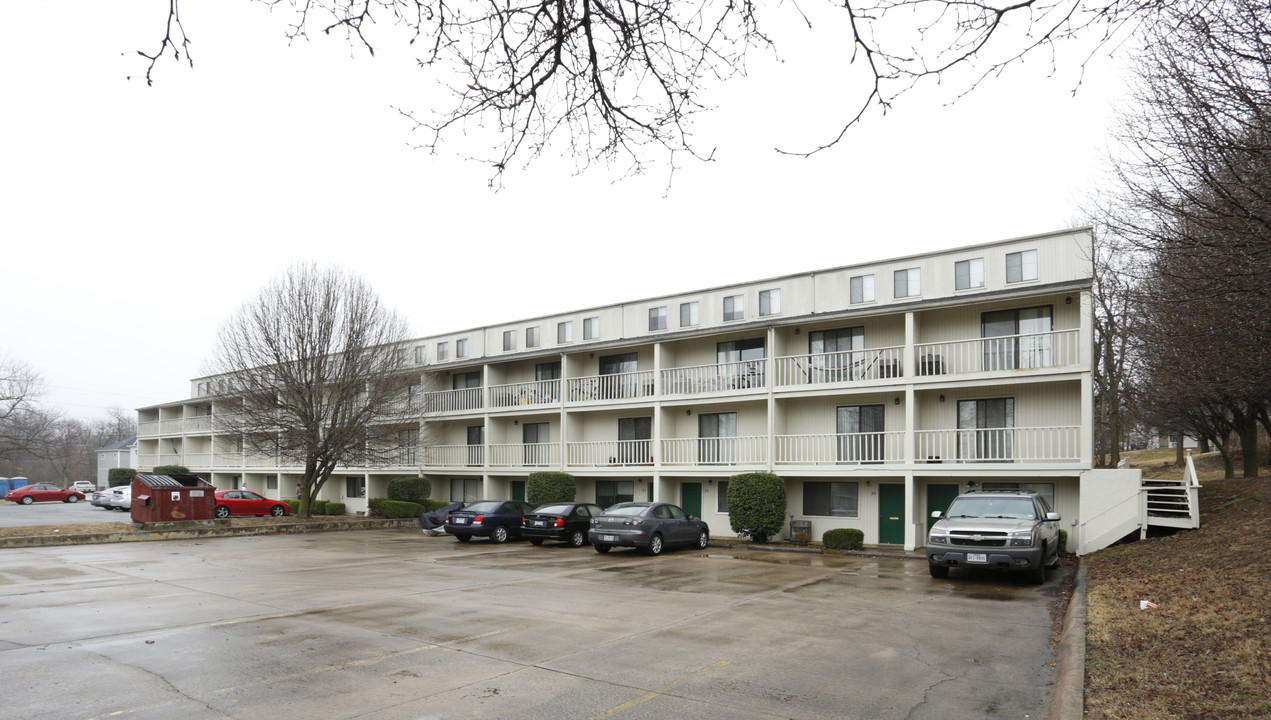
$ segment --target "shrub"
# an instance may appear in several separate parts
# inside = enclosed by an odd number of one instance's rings
[[[794,535],[793,540],[793,544],[800,546],[809,546],[811,539],[811,533],[799,532]]]
[[[424,503],[425,511],[423,512],[431,512],[445,507],[453,503],[452,501],[444,500],[437,500],[429,499]]]
[[[526,500],[532,505],[537,506],[549,503],[571,502],[575,499],[576,487],[574,476],[567,473],[557,472],[534,472],[527,477],[526,486]]]
[[[431,494],[431,483],[427,478],[419,477],[404,477],[390,480],[387,487],[387,497],[391,500],[423,504]]]
[[[179,465],[160,465],[153,468],[152,473],[156,475],[161,475],[184,474],[189,473],[189,469],[185,466]]]
[[[862,548],[864,536],[863,531],[859,529],[832,529],[823,534],[823,545],[825,549],[858,550]]]
[[[108,486],[113,487],[130,484],[136,474],[135,469],[129,468],[114,468],[109,470],[108,475]]]
[[[417,503],[383,499],[379,504],[380,509],[378,514],[386,518],[415,518],[421,515],[425,512],[425,506]]]
[[[326,508],[330,501],[324,500],[314,500],[312,502],[311,515],[327,515]]]
[[[1067,544],[1068,534],[1066,530],[1060,528],[1059,533],[1059,555],[1067,555]]]
[[[346,504],[338,502],[327,502],[324,514],[330,516],[337,516],[346,514]]]
[[[298,500],[287,499],[283,501],[287,504],[290,509],[290,513],[294,515],[299,512],[300,501]]]
[[[767,473],[748,473],[731,476],[728,481],[727,496],[729,519],[732,530],[740,535],[748,535],[757,543],[765,543],[769,537],[776,534],[784,524],[787,506],[787,500],[784,480],[779,476]]]

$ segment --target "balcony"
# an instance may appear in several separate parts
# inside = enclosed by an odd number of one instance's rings
[[[904,432],[872,432],[864,433],[802,435],[780,435],[776,437],[776,465],[846,465],[903,463],[905,458],[904,447]]]
[[[903,377],[903,347],[896,346],[854,351],[779,357],[774,360],[776,387],[825,384],[893,379]]]
[[[767,360],[753,360],[685,367],[662,370],[662,394],[667,395],[688,395],[765,388],[766,382]]]
[[[138,437],[149,437],[161,435],[160,421],[144,421],[138,422]]]
[[[579,467],[649,466],[653,464],[652,441],[647,439],[641,440],[624,440],[585,442],[571,442],[566,444],[566,465]]]
[[[603,400],[628,399],[654,396],[654,375],[652,371],[639,371],[641,372],[618,373],[567,379],[568,398],[570,402],[587,402]]]
[[[561,379],[498,385],[494,385],[489,388],[490,404],[491,408],[503,408],[557,404],[561,402]]]
[[[425,393],[424,398],[424,412],[431,413],[465,412],[483,409],[484,388],[476,387]]]
[[[915,346],[915,374],[920,377],[981,373],[1004,371],[1022,371],[1075,366],[1079,364],[1079,330],[1067,330],[932,343],[922,343]]]
[[[431,467],[480,467],[484,465],[484,445],[464,445],[438,445],[426,447],[424,458],[424,465]]]
[[[662,465],[704,465],[762,465],[767,463],[767,446],[768,438],[764,436],[742,436],[736,437],[702,438],[675,438],[662,440]]]
[[[495,444],[490,446],[490,467],[558,467],[560,463],[560,443],[515,443],[513,444]]]
[[[1056,426],[1052,427],[1033,427],[927,430],[915,432],[915,460],[919,463],[1065,463],[1080,462],[1080,426]]]

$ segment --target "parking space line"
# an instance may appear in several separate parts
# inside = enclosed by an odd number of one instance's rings
[[[632,708],[663,695],[667,691],[680,685],[694,678],[707,674],[712,670],[731,664],[726,660],[721,660],[711,666],[706,667],[658,689],[650,692],[636,699],[615,707],[597,716],[593,716],[592,720],[598,720],[611,717],[618,713]]]

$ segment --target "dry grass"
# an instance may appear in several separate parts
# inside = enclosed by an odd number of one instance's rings
[[[1086,557],[1089,576],[1086,681],[1086,709],[1088,718],[1164,719],[1169,718],[1271,718],[1271,556],[1266,545],[1271,536],[1271,479],[1222,480],[1221,458],[1216,459],[1218,479],[1205,479],[1213,470],[1209,456],[1197,464],[1204,486],[1201,492],[1202,528],[1108,548]],[[1181,468],[1161,467],[1158,458],[1140,458],[1147,475],[1181,474]],[[1151,600],[1159,608],[1140,611],[1139,600]]]
[[[11,537],[38,536],[57,534],[83,534],[143,532],[126,520],[127,515],[121,515],[125,520],[120,522],[99,522],[68,525],[23,526],[0,528],[0,538]],[[276,525],[280,523],[314,523],[327,522],[336,518],[329,516],[318,516],[303,520],[293,515],[280,519],[265,517],[236,517],[228,519],[232,527],[239,527],[261,525]],[[347,522],[355,522],[361,518],[349,516],[341,516],[337,519]]]

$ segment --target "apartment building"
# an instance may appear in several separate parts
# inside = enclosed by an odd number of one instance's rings
[[[565,471],[577,478],[577,498],[605,505],[630,499],[671,501],[706,520],[715,536],[732,535],[727,512],[728,477],[742,472],[774,472],[786,480],[790,521],[809,523],[814,539],[832,528],[860,528],[867,543],[921,547],[933,511],[967,488],[1030,487],[1048,496],[1073,539],[1094,531],[1081,525],[1083,486],[1103,482],[1099,503],[1120,502],[1105,491],[1117,476],[1092,473],[1092,233],[1076,229],[574,311],[418,339],[412,344],[421,379],[408,401],[419,410],[419,432],[403,431],[398,464],[392,467],[348,467],[319,496],[364,509],[365,498],[383,496],[388,479],[418,473],[430,478],[437,499],[524,498],[525,477],[538,470]],[[204,378],[192,381],[192,399],[139,409],[139,468],[182,463],[220,487],[246,486],[276,497],[291,497],[301,469],[244,453],[241,439],[214,435],[211,420],[217,404]]]

